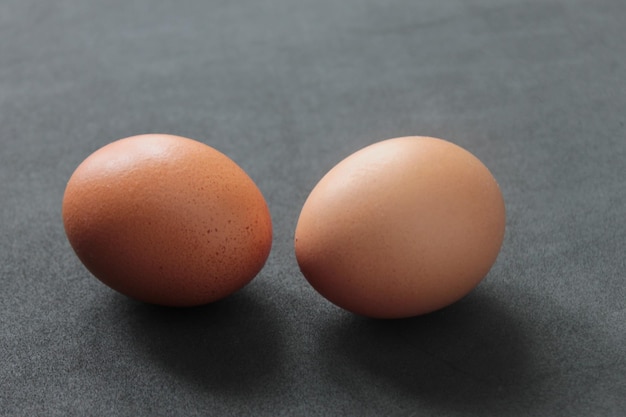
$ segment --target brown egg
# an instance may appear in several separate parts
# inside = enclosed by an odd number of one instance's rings
[[[205,304],[225,297],[243,287],[254,278],[263,266],[269,254],[272,241],[272,224],[267,204],[257,186],[239,166],[225,155],[200,142],[172,135],[150,134],[118,140],[96,151],[80,164],[69,180],[63,199],[62,214],[67,237],[78,257],[90,272],[102,282],[121,293],[141,301],[168,306],[189,306]]]
[[[472,154],[458,146],[440,139],[425,137],[402,137],[379,142],[354,153],[330,170],[312,190],[302,209],[295,232],[295,250],[298,263],[304,276],[319,293],[338,306],[358,314],[378,318],[397,318],[414,316],[434,311],[455,302],[471,291],[486,275],[495,261],[502,243],[505,229],[505,207],[499,187],[489,170]]]

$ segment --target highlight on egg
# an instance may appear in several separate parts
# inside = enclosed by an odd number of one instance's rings
[[[400,318],[416,316],[438,310],[459,300],[475,288],[487,274],[495,262],[502,245],[505,231],[505,206],[501,191],[495,179],[485,165],[468,151],[448,141],[436,138],[415,136],[384,140],[361,149],[340,162],[325,175],[313,189],[303,205],[295,231],[295,255],[302,274],[317,292],[337,306],[357,314],[377,318]]]
[[[94,152],[79,165],[69,180],[63,197],[62,216],[67,237],[78,258],[95,277],[113,289],[132,298],[150,303],[169,306],[192,306],[205,304],[224,298],[245,286],[260,272],[268,257],[272,243],[272,221],[266,201],[253,180],[230,158],[204,143],[179,136],[160,134],[147,134],[117,140]]]

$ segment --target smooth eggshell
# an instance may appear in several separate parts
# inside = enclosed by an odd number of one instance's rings
[[[477,158],[463,148],[444,140],[426,137],[404,137],[378,142],[352,154],[329,171],[314,188],[303,206],[295,231],[295,250],[298,263],[304,276],[319,293],[338,306],[361,315],[382,318],[410,317],[434,311],[457,301],[473,289],[486,275],[495,261],[502,243],[505,229],[505,208],[501,192],[492,174]]]
[[[235,162],[213,148],[197,141],[177,136],[150,134],[118,140],[96,151],[78,166],[68,182],[63,199],[62,215],[67,236],[78,257],[92,274],[112,288],[135,299],[156,304],[174,306],[190,306],[204,304],[223,298],[246,285],[262,268],[269,254],[272,241],[272,224],[267,204],[257,186]]]

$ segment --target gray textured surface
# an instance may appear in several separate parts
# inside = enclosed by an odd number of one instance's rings
[[[520,0],[418,1],[401,0],[123,1],[64,1],[4,0],[0,8],[0,415],[17,415],[173,415],[608,416],[626,416],[626,69],[626,4],[623,0],[573,1]],[[292,237],[299,210],[310,189],[331,166],[362,146],[386,138],[413,134],[443,137],[471,150],[490,168],[501,185],[508,208],[508,229],[501,256],[485,281],[466,299],[433,315],[401,321],[376,321],[355,317],[331,305],[313,291],[299,273],[292,250]],[[75,258],[65,238],[60,217],[62,193],[71,172],[91,152],[114,139],[147,132],[172,133],[201,140],[228,154],[253,177],[267,198],[274,219],[275,243],[268,263],[256,280],[236,295],[208,307],[179,311],[142,305],[121,297],[92,278]]]

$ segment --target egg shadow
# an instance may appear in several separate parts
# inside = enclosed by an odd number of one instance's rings
[[[127,327],[128,342],[134,350],[153,361],[156,367],[210,391],[219,391],[225,394],[245,396],[265,389],[267,383],[280,368],[282,351],[277,314],[269,303],[262,302],[251,292],[245,289],[224,299],[204,306],[188,308],[161,307],[137,302],[118,295],[113,302],[125,313],[117,315]]]
[[[491,409],[496,410],[514,401],[524,390],[522,382],[529,372],[526,339],[515,315],[501,302],[478,290],[464,299],[445,309],[415,318],[389,320],[364,318],[346,313],[328,325],[321,341],[325,345],[323,351],[330,352],[323,360],[328,377],[343,384],[362,384],[385,390],[387,395],[415,398],[419,403],[427,403],[441,409],[475,410],[483,415]]]

